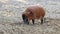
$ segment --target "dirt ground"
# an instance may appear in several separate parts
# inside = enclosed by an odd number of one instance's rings
[[[46,19],[46,23],[45,23],[41,25],[39,21],[38,23],[37,20],[34,25],[30,22],[30,23],[31,24],[27,25],[21,22],[11,23],[1,23],[0,26],[0,34],[60,34],[60,20],[58,19]]]
[[[32,0],[34,1],[30,0],[0,0],[0,34],[60,34],[60,0]],[[46,10],[46,17],[45,15],[46,20],[45,20],[44,24],[42,24],[41,26],[40,21],[36,20],[34,26],[30,21],[30,24],[28,25],[24,24],[22,20],[22,16],[21,16],[23,11],[25,10],[27,6],[32,5],[40,5],[41,3],[42,7],[43,5]]]

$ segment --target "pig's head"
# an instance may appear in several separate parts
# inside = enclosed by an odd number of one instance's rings
[[[23,21],[25,24],[29,24],[29,18],[31,18],[33,14],[31,11],[27,11],[29,12],[23,12],[22,17]]]

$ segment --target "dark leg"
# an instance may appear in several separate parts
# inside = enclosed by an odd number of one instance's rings
[[[34,19],[32,19],[32,23],[34,24]]]
[[[26,22],[28,25],[29,23],[29,21],[27,17]]]
[[[43,17],[41,20],[41,24],[43,24]]]

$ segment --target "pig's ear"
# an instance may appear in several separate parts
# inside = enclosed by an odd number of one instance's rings
[[[30,14],[33,14],[33,12],[31,11],[27,12]]]

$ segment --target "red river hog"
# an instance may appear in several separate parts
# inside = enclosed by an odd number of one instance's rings
[[[28,6],[24,12],[22,14],[22,18],[24,23],[29,24],[29,21],[32,20],[33,25],[35,20],[36,19],[40,19],[41,20],[41,24],[43,24],[43,20],[45,15],[45,9],[43,7],[35,5],[31,5],[33,6]]]

